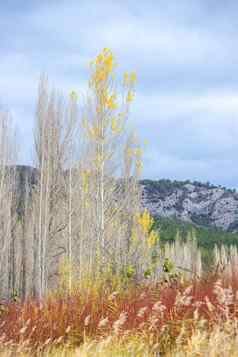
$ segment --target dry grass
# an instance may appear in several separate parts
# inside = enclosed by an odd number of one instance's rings
[[[113,290],[115,286],[108,281],[99,288],[98,292],[93,289],[82,292],[76,290],[71,296],[50,296],[42,303],[35,301],[29,301],[23,304],[8,304],[2,307],[0,318],[0,333],[2,356],[101,356],[156,356],[156,352],[160,352],[161,356],[237,356],[238,347],[237,332],[238,316],[238,286],[236,278],[226,284],[215,276],[183,283],[173,281],[164,283],[135,286],[132,282],[125,290]]]

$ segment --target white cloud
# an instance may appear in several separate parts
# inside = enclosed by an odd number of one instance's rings
[[[136,100],[134,106],[134,112],[138,114],[143,112],[143,108],[147,108],[148,113],[154,113],[152,118],[156,118],[157,114],[161,120],[167,120],[171,117],[180,117],[185,114],[188,115],[196,115],[201,114],[210,115],[209,121],[218,120],[216,121],[224,120],[224,116],[237,116],[237,122],[238,120],[238,92],[233,92],[221,91],[214,88],[214,90],[209,89],[206,93],[202,94],[180,93],[181,94],[176,93],[164,94],[159,92],[145,93],[138,93],[136,96]],[[214,120],[214,115],[219,116]]]

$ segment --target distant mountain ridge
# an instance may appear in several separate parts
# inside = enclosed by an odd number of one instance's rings
[[[142,206],[148,209],[153,216],[157,218],[162,217],[174,217],[179,220],[204,227],[214,227],[222,229],[229,232],[238,232],[238,193],[234,190],[219,186],[212,185],[208,183],[192,182],[188,181],[174,181],[163,179],[158,181],[152,180],[141,180],[140,182],[142,189]],[[38,170],[30,166],[20,165],[16,165],[17,196],[21,200],[25,194],[27,185],[30,189],[37,182]]]

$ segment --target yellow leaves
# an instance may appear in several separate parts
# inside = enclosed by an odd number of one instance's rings
[[[127,148],[126,153],[127,156],[130,160],[134,158],[135,157],[136,157],[135,164],[136,174],[139,175],[141,174],[143,168],[143,164],[140,156],[138,157],[137,155],[139,154],[136,152],[137,148],[136,150],[131,148]]]
[[[113,69],[115,66],[114,58],[112,53],[110,49],[106,48],[104,48],[102,52],[97,56],[95,62],[94,60],[93,64],[95,67],[95,72],[92,79],[91,84],[95,83],[96,88],[101,84],[102,84],[108,80],[110,74],[112,74]]]
[[[123,78],[123,85],[127,87],[132,86],[134,86],[137,80],[137,76],[135,72],[133,72],[130,74],[127,72],[125,72]]]
[[[144,232],[144,233],[148,233],[150,230],[154,222],[154,220],[151,216],[148,210],[146,208],[142,214],[138,216],[138,222],[139,224],[142,228]]]
[[[126,101],[128,102],[126,103],[129,103],[133,101],[134,100],[135,94],[131,91],[129,91],[127,95]]]
[[[113,134],[119,133],[122,127],[120,122],[118,126],[113,118],[112,122],[111,119],[109,110],[112,111],[117,110],[119,106],[117,99],[117,93],[113,91],[114,85],[113,85],[115,77],[113,72],[116,65],[114,57],[112,51],[108,48],[104,48],[97,56],[95,60],[92,64],[92,74],[91,78],[89,82],[89,87],[95,92],[97,105],[95,109],[97,114],[101,117],[102,121],[106,115],[109,119],[109,124],[111,121],[111,127]],[[129,104],[133,101],[135,96],[134,89],[134,85],[136,81],[136,72],[128,73],[127,71],[124,75],[124,84],[127,88],[124,98],[125,98],[123,105],[126,104],[125,109],[125,114],[123,113],[124,116],[128,114],[128,110]],[[97,133],[91,131],[91,136],[97,136]],[[118,116],[118,122],[120,121]]]
[[[106,107],[109,109],[113,110],[117,109],[118,106],[116,102],[115,103],[116,97],[116,95],[114,94],[112,95],[108,98],[106,98],[105,103]]]
[[[82,173],[82,185],[83,191],[84,193],[88,193],[89,187],[89,183],[90,171],[86,170],[85,169]]]
[[[117,121],[115,117],[113,117],[111,123],[111,129],[113,134],[119,134],[121,131],[119,127],[118,129],[117,122]]]
[[[134,226],[132,229],[131,236],[131,238],[132,242],[137,243],[138,241],[138,235],[136,230]]]
[[[132,72],[131,74],[130,81],[133,86],[135,84],[137,80],[137,76],[135,72]]]
[[[142,234],[143,232],[142,238],[147,247],[151,249],[155,247],[159,240],[159,233],[152,229],[152,228],[154,221],[153,217],[152,217],[147,209],[146,208],[142,214],[138,214],[134,217],[136,218],[135,224],[140,225],[138,226],[142,228]],[[137,231],[135,225],[132,230],[131,240],[134,242],[138,242],[138,234],[141,230]]]
[[[118,106],[116,102],[117,97],[115,93],[113,94],[108,94],[108,89],[106,88],[102,88],[100,94],[98,94],[98,105],[96,109],[97,114],[103,113],[105,109],[107,109],[114,110],[118,108]]]
[[[127,150],[127,155],[131,157],[133,157],[133,156],[137,158],[138,159],[140,159],[142,155],[142,149],[140,148],[136,148],[128,147]],[[138,163],[141,160],[137,160]]]
[[[101,64],[103,62],[104,56],[101,54],[100,53],[97,57],[95,62],[97,66],[98,65]]]
[[[124,73],[123,84],[124,86],[128,86],[129,84],[129,76],[128,72],[126,72]]]
[[[137,174],[138,175],[140,175],[143,168],[143,164],[141,159],[142,155],[142,149],[139,147],[134,148],[130,147],[129,146],[126,150],[126,154],[128,158],[135,158],[135,166]]]
[[[115,117],[113,117],[111,123],[111,129],[113,133],[116,133],[117,129],[117,121]]]
[[[142,155],[142,150],[139,146],[139,148],[134,149],[134,153],[136,157],[140,158]]]
[[[110,49],[104,48],[104,51],[103,49],[105,59],[104,60],[104,64],[106,67],[108,72],[111,73],[112,73],[113,69],[116,67],[116,63],[113,55]]]
[[[151,248],[156,245],[156,244],[159,240],[159,236],[158,233],[153,230],[149,233],[149,235],[147,241],[148,246]]]
[[[118,121],[114,116],[111,121],[111,129],[113,134],[117,135],[121,134],[122,130],[123,130],[122,127],[119,127],[118,122]]]
[[[127,147],[126,153],[128,157],[132,157],[133,155],[133,149],[129,147],[128,149]]]
[[[101,69],[97,71],[95,75],[95,81],[98,82],[102,82],[106,80],[107,78],[107,72],[103,69]]]
[[[107,54],[112,52],[111,51],[109,48],[104,48],[103,51],[103,52],[106,56]]]
[[[105,58],[104,63],[109,73],[112,72],[113,66],[114,66],[113,59],[114,61],[112,53],[111,53]]]

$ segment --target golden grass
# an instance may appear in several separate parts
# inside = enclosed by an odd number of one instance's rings
[[[229,320],[213,327],[210,332],[205,326],[201,319],[197,325],[196,329],[190,337],[187,336],[186,329],[182,330],[176,340],[175,347],[159,354],[160,343],[154,343],[149,336],[138,335],[132,336],[108,336],[100,340],[86,340],[80,347],[72,349],[69,345],[58,347],[48,347],[43,351],[39,350],[33,355],[36,357],[122,357],[155,357],[159,356],[168,357],[238,357],[238,338],[237,334],[238,320]],[[33,357],[32,352],[24,351],[24,346],[5,348],[0,353],[0,357]]]
[[[59,348],[50,347],[42,351],[38,349],[39,350],[35,352],[34,357],[97,357],[144,357],[152,357],[156,356],[156,345],[151,345],[140,336],[135,336],[131,337],[125,336],[119,338],[115,336],[109,336],[100,340],[101,341],[91,340],[85,341],[80,347],[72,349],[68,345],[59,347]],[[27,352],[27,350],[20,346],[18,347],[12,347],[6,348],[0,352],[0,357],[13,357],[17,356],[22,357],[33,357],[33,354],[31,351]]]

